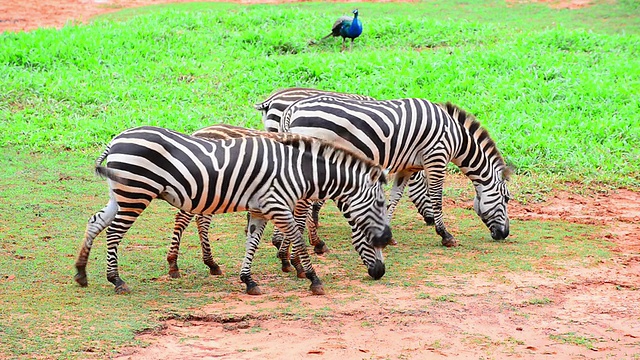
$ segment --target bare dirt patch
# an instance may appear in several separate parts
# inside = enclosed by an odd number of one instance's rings
[[[258,300],[252,296],[236,293],[215,294],[217,301],[201,309],[192,309],[198,316],[192,319],[168,320],[162,330],[140,335],[138,339],[150,343],[148,347],[124,348],[117,359],[171,358],[270,359],[290,358],[347,359],[502,358],[635,358],[640,351],[640,193],[622,189],[603,194],[584,196],[566,192],[556,192],[544,202],[525,205],[510,204],[511,217],[523,221],[564,221],[603,225],[603,231],[593,236],[615,242],[614,257],[594,267],[567,264],[566,269],[549,276],[522,272],[494,273],[490,270],[478,275],[428,276],[429,284],[401,290],[383,286],[361,287],[358,281],[343,279],[354,289],[355,293],[330,293],[320,297],[308,295],[303,291],[266,294]],[[301,305],[310,312],[310,316],[276,318],[270,314],[286,314],[287,298],[299,297]],[[469,182],[460,176],[448,181],[450,187]],[[320,277],[332,270],[316,266]],[[468,207],[467,203],[450,201],[449,205]]]
[[[556,192],[543,203],[527,204],[510,204],[510,217],[525,221],[558,220],[603,225],[604,231],[594,236],[611,241],[617,245],[614,258],[592,268],[568,265],[559,277],[516,273],[494,274],[490,271],[474,276],[451,276],[429,277],[429,284],[401,290],[381,286],[360,287],[358,281],[346,279],[358,294],[330,293],[321,297],[306,295],[304,291],[268,293],[259,298],[237,293],[213,294],[220,300],[201,309],[188,309],[198,316],[187,319],[167,320],[162,329],[138,335],[148,346],[122,349],[116,359],[191,359],[195,358],[250,359],[308,358],[329,359],[416,359],[445,357],[449,359],[496,358],[636,358],[640,352],[640,209],[640,193],[619,189],[606,194],[583,196],[567,192]],[[3,1],[0,5],[0,31],[21,31],[44,27],[60,27],[69,21],[84,22],[96,15],[131,7],[181,1],[147,0],[30,0],[26,1]],[[301,303],[313,316],[276,318],[272,309],[283,309],[291,296],[299,297]],[[575,8],[588,5],[590,1],[545,1],[556,7]],[[250,1],[241,3],[276,3],[282,0]],[[468,207],[469,204],[450,201],[446,205]],[[321,277],[331,269],[315,267]]]

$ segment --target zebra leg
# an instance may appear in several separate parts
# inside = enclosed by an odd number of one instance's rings
[[[240,279],[246,286],[246,293],[250,295],[261,295],[262,293],[256,282],[251,278],[251,269],[252,261],[259,244],[263,232],[267,222],[267,220],[261,217],[257,217],[249,214],[249,219],[247,227],[248,233],[247,232],[246,250],[240,274]]]
[[[120,207],[113,222],[108,226],[107,231],[107,280],[113,284],[114,284],[116,294],[125,294],[130,292],[130,290],[124,281],[119,277],[118,268],[118,261],[117,248],[121,240],[125,234],[133,224],[137,218],[144,210],[148,204],[138,203],[141,208],[124,208]]]
[[[433,210],[429,196],[427,180],[423,171],[419,171],[411,176],[407,185],[409,198],[413,202],[424,219],[426,225],[431,226],[435,224],[434,219]]]
[[[325,293],[322,283],[316,274],[311,264],[307,250],[300,231],[292,214],[274,217],[273,222],[285,235],[285,242],[289,241],[293,244],[294,252],[301,262],[306,278],[311,281],[310,289],[314,295],[324,295]],[[306,215],[306,212],[302,213]]]
[[[210,270],[210,275],[222,275],[222,272],[219,266],[213,259],[211,252],[210,244],[208,234],[208,230],[210,226],[212,218],[212,214],[207,214],[205,215],[200,215],[196,216],[197,227],[201,244],[202,254],[204,264],[208,266]]]
[[[317,229],[319,226],[319,222],[318,218],[319,212],[325,201],[318,201],[313,203],[313,204],[308,212],[306,220],[306,226],[308,233],[309,243],[314,247],[314,251],[317,255],[321,255],[329,252],[329,248],[326,246],[325,242],[320,239],[317,233]]]
[[[388,223],[390,223],[394,212],[401,197],[404,191],[404,189],[411,175],[410,173],[404,172],[400,172],[395,175],[394,183],[390,192],[389,203],[387,209]],[[397,243],[393,237],[388,245],[397,245]]]
[[[186,212],[181,209],[175,216],[174,228],[170,248],[167,255],[167,261],[169,265],[169,276],[172,278],[179,278],[181,277],[179,269],[177,262],[179,254],[179,249],[182,235],[184,231],[187,227],[189,223],[192,219],[194,215]]]
[[[100,233],[112,223],[116,215],[118,207],[115,199],[111,198],[107,205],[101,210],[89,218],[84,237],[75,265],[77,273],[74,277],[75,281],[82,287],[86,287],[88,284],[86,270],[86,266],[91,249],[93,241],[98,234]]]
[[[309,233],[310,244],[314,245],[313,241],[311,237],[315,237],[319,241],[317,238],[317,230],[314,223],[309,216],[312,210],[311,205],[311,201],[307,200],[299,200],[296,204],[294,211],[294,218],[298,230],[301,235],[304,233],[305,225],[306,223]],[[296,270],[298,278],[306,278],[306,274],[301,262],[301,260],[296,251],[294,250],[294,255],[291,259],[292,263]],[[291,244],[291,241],[287,241],[287,244]],[[287,246],[288,249],[291,246]]]
[[[290,257],[289,248],[290,250],[289,242],[285,241],[284,235],[276,228],[274,227],[272,238],[272,243],[278,250],[277,256],[281,261],[281,268],[282,272],[292,272],[296,269],[292,265],[290,261]]]
[[[435,227],[437,234],[442,237],[442,245],[449,247],[453,247],[458,245],[457,241],[446,229],[443,219],[442,205],[443,191],[443,187],[445,175],[445,162],[437,162],[432,161],[428,168],[425,168],[425,174],[427,181],[429,195],[433,209]]]

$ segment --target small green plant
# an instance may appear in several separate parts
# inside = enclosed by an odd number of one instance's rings
[[[525,304],[532,305],[544,305],[549,304],[553,302],[551,299],[545,297],[543,298],[533,298],[526,301],[525,300]]]
[[[555,334],[549,335],[550,339],[564,343],[575,344],[573,345],[583,346],[589,349],[596,349],[593,343],[598,340],[591,337],[584,336],[578,335],[573,332],[564,333],[555,335]]]

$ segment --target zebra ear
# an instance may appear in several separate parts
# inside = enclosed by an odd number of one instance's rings
[[[375,166],[376,167],[372,167],[369,174],[370,174],[370,180],[375,183],[376,182],[380,182],[384,184],[386,184],[387,183],[385,173],[382,168]]]

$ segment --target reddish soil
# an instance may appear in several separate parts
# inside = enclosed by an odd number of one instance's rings
[[[523,273],[484,274],[473,276],[450,275],[430,278],[438,287],[418,286],[412,290],[388,288],[382,285],[362,288],[358,300],[353,300],[353,294],[333,293],[318,297],[300,293],[267,293],[258,299],[239,293],[213,294],[224,299],[201,309],[191,309],[201,315],[193,319],[167,321],[163,329],[138,336],[149,346],[122,349],[116,359],[191,359],[196,358],[251,359],[306,358],[329,359],[413,359],[436,358],[460,359],[477,358],[640,358],[640,193],[618,189],[608,193],[586,196],[565,192],[555,192],[545,202],[525,205],[510,204],[510,218],[525,220],[556,220],[603,225],[603,232],[595,235],[616,244],[613,258],[595,267],[586,268],[576,264],[568,264],[560,276],[548,277]],[[26,0],[0,2],[0,31],[21,31],[44,27],[59,27],[70,21],[86,21],[96,15],[124,8],[169,2],[162,0]],[[275,319],[267,315],[270,309],[283,308],[289,296],[300,296],[301,306],[328,314],[317,319]],[[555,7],[576,8],[590,2],[579,1],[544,1]],[[421,292],[435,296],[457,294],[454,302],[421,299]],[[251,1],[241,3],[277,3],[281,0]],[[549,299],[541,304],[531,304],[531,299]],[[576,344],[585,339],[589,340],[592,347]],[[356,289],[360,286],[356,280],[346,280]],[[315,267],[321,277],[329,270]]]

